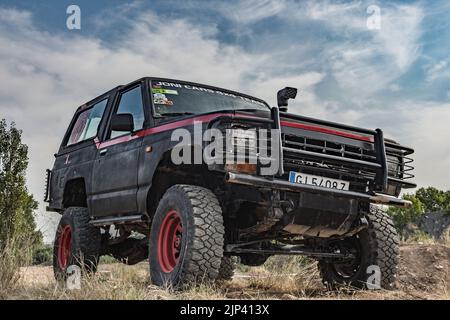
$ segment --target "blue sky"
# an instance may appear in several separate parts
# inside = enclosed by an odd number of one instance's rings
[[[51,167],[53,154],[76,107],[112,87],[148,75],[185,79],[224,87],[254,95],[274,104],[276,91],[287,85],[299,88],[300,93],[290,108],[291,112],[372,128],[381,127],[387,135],[416,149],[417,182],[422,186],[432,185],[446,189],[450,188],[448,169],[450,165],[449,123],[450,117],[450,3],[446,1],[331,1],[257,0],[241,1],[105,1],[48,1],[0,0],[0,115],[24,129],[24,140],[30,147],[29,189],[41,199],[44,168]],[[81,8],[81,30],[67,30],[66,25],[66,7],[75,3]],[[380,29],[367,28],[367,8],[375,4],[380,10]]]

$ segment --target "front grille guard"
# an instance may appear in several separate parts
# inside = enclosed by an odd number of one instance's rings
[[[373,144],[367,144],[355,145],[350,142],[343,142],[331,141],[324,139],[314,138],[303,135],[297,135],[290,132],[283,132],[282,137],[284,156],[284,163],[285,169],[301,170],[305,173],[314,174],[326,174],[331,177],[338,179],[349,180],[355,188],[361,191],[366,191],[366,188],[369,184],[374,190],[376,172],[380,167],[377,163],[377,159]],[[395,143],[393,148],[388,141],[385,141],[386,159],[388,171],[388,184],[395,184],[405,188],[412,187],[416,185],[405,181],[414,177],[410,170],[413,170],[412,160],[408,155],[412,153],[412,150],[404,147],[400,147]],[[328,158],[326,162],[312,162],[310,155],[314,156],[320,153],[335,156]],[[348,159],[364,160],[356,166],[351,162],[345,160]],[[365,161],[373,164],[371,165],[365,165]],[[296,149],[301,151],[296,153]],[[305,161],[306,158],[311,161]]]
[[[400,166],[400,170],[397,178],[401,180],[411,179],[416,176],[411,172],[415,169],[412,165],[413,160],[410,156],[414,151],[413,149],[406,147],[401,146],[397,144],[389,142],[385,142],[387,156],[399,157],[398,160],[398,165]]]
[[[285,173],[285,166],[288,154],[295,154],[304,159],[316,162],[325,162],[337,165],[344,163],[354,168],[358,171],[346,173],[355,177],[362,176],[370,182],[369,186],[372,192],[386,192],[389,183],[394,183],[406,188],[412,188],[417,185],[403,180],[415,177],[411,172],[414,168],[411,164],[413,160],[408,155],[412,154],[415,150],[385,140],[381,129],[373,130],[346,125],[297,115],[289,114],[288,119],[303,121],[313,124],[328,126],[334,129],[341,129],[364,135],[373,137],[373,153],[365,155],[366,160],[345,157],[291,148],[284,146],[281,125],[281,117],[283,114],[278,108],[274,107],[271,110],[271,119],[257,118],[249,118],[237,116],[225,117],[215,120],[227,120],[251,122],[269,124],[273,129],[277,129],[279,133],[279,166],[277,172],[276,177],[282,177]],[[387,155],[397,155],[401,160],[401,169],[398,177],[391,177],[388,173],[388,162]]]
[[[337,147],[338,143],[334,143],[326,140],[320,141],[324,144],[314,146],[314,141],[307,143],[307,138],[303,137],[305,145],[294,146],[291,140],[288,144],[286,138],[282,135],[283,147],[281,151],[285,160],[284,165],[290,165],[289,161],[293,157],[299,159],[306,159],[316,164],[327,163],[326,169],[325,167],[302,166],[306,169],[320,171],[323,173],[334,171],[344,176],[352,178],[354,184],[359,184],[361,192],[367,182],[371,192],[386,192],[389,185],[393,184],[398,185],[404,188],[413,188],[417,186],[413,183],[404,180],[414,178],[412,171],[414,168],[412,165],[413,160],[409,156],[415,151],[411,148],[402,146],[389,140],[385,140],[381,129],[372,130],[295,115],[290,114],[285,117],[291,120],[305,122],[348,131],[366,136],[373,142],[373,150],[367,150],[362,148],[357,152],[355,148],[347,145],[348,149],[338,150],[332,149]],[[397,162],[398,172],[393,176],[389,171],[389,165],[393,160],[394,156]]]
[[[293,141],[291,135],[282,135],[283,145],[283,152],[285,155],[285,166],[302,166],[301,162],[307,161],[311,164],[305,166],[306,170],[321,172],[325,172],[330,170],[334,170],[334,175],[341,179],[350,178],[355,184],[358,179],[362,189],[365,189],[368,180],[371,190],[381,191],[386,189],[387,185],[387,166],[383,135],[382,131],[378,129],[374,133],[374,139],[373,150],[365,150],[360,147],[359,154],[349,146],[342,144],[337,144],[323,140],[310,139],[302,137],[296,140],[305,142],[303,144]]]

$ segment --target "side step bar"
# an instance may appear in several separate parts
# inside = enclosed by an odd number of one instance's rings
[[[131,216],[111,217],[107,217],[95,219],[92,219],[89,223],[94,226],[98,227],[116,224],[128,224],[139,223],[147,221],[146,216],[144,215],[129,215]]]
[[[281,190],[295,192],[306,192],[327,194],[338,197],[355,198],[363,200],[368,202],[380,204],[397,206],[405,208],[411,208],[412,203],[409,201],[397,198],[396,197],[378,193],[370,194],[333,189],[309,185],[293,183],[288,181],[276,179],[262,178],[262,177],[245,174],[234,173],[228,172],[225,177],[225,180],[229,183],[248,185],[256,187]]]

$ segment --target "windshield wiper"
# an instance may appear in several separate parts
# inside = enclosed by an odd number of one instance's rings
[[[195,113],[189,112],[167,112],[169,113],[164,113],[159,116],[164,117],[166,116],[169,117],[176,116],[191,115],[195,115]]]

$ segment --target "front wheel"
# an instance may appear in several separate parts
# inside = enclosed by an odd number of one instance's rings
[[[340,286],[350,286],[362,289],[373,288],[393,289],[396,275],[399,256],[399,238],[390,218],[384,211],[372,205],[370,211],[366,216],[369,224],[367,228],[363,230],[353,237],[332,243],[333,249],[342,252],[352,253],[355,257],[351,261],[339,262],[320,261],[318,265],[324,284],[333,289]]]
[[[149,253],[149,261],[151,278],[153,283],[160,286],[166,286],[174,288],[181,288],[200,282],[217,280],[223,256],[224,234],[222,211],[216,196],[209,190],[202,187],[186,185],[176,185],[168,189],[160,201],[151,225]]]

